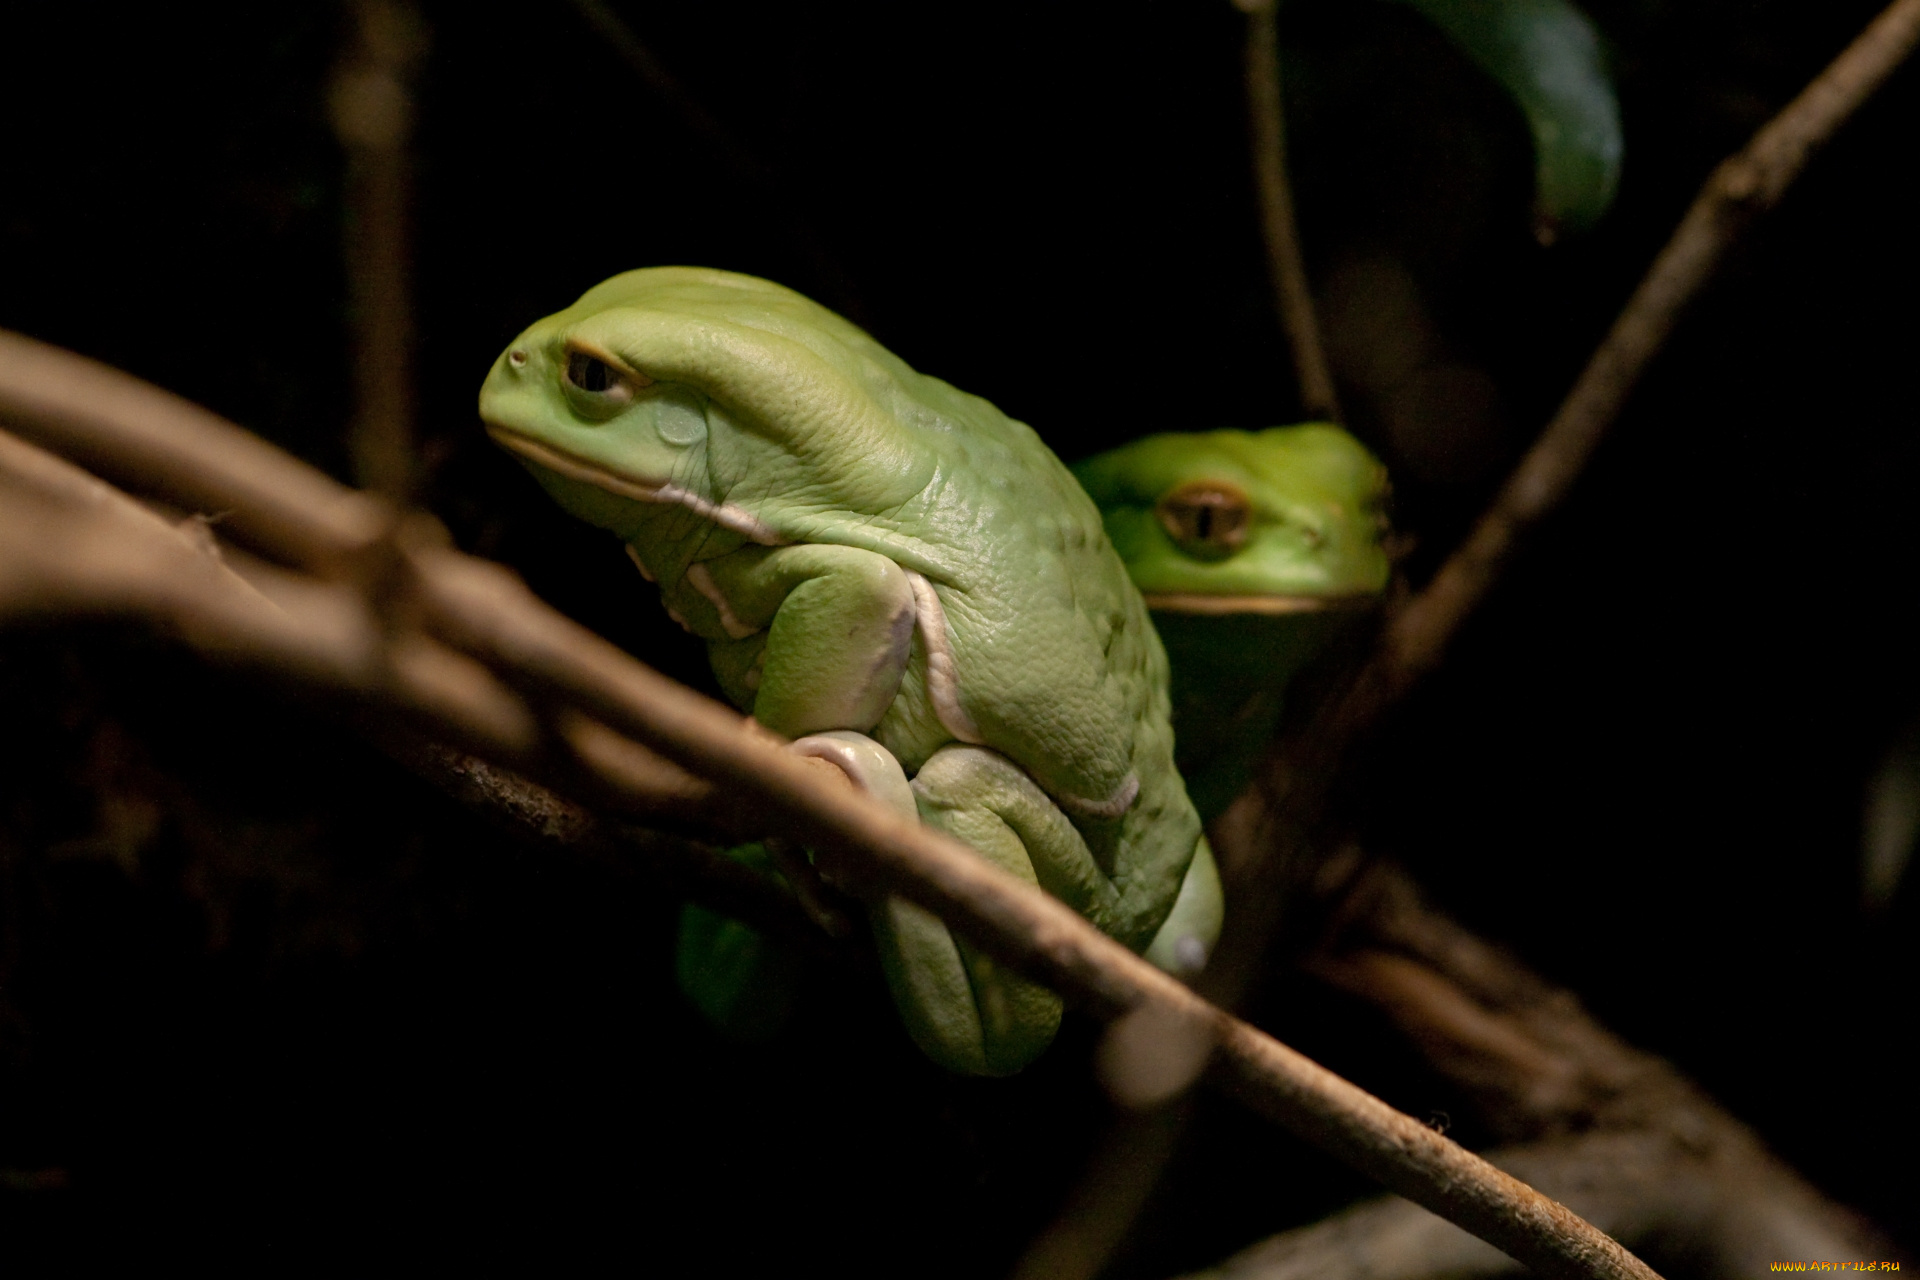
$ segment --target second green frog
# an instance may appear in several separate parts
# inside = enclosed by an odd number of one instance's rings
[[[1331,424],[1311,423],[1256,431],[1225,430],[1155,435],[1075,464],[1074,474],[1099,507],[1110,539],[1145,598],[1170,659],[1176,760],[1202,819],[1211,822],[1243,788],[1278,720],[1286,685],[1342,625],[1383,591],[1391,571],[1384,543],[1388,489],[1385,469],[1357,439]]]

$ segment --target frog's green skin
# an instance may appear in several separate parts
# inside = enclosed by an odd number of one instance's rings
[[[1170,655],[1178,765],[1203,819],[1210,821],[1240,792],[1279,715],[1285,685],[1354,611],[1343,606],[1368,602],[1384,588],[1391,568],[1381,542],[1387,486],[1384,468],[1354,437],[1326,423],[1262,430],[1156,435],[1076,464],[1073,472],[1101,509],[1109,536],[1143,593]],[[1227,528],[1201,530],[1180,512],[1211,494],[1213,523]]]
[[[920,818],[1062,899],[1118,941],[1149,953],[1187,887],[1177,921],[1209,945],[1220,914],[1210,858],[1196,858],[1201,825],[1173,765],[1164,652],[1094,506],[1035,434],[981,399],[914,371],[852,324],[787,289],[754,278],[707,270],[666,267],[620,274],[524,332],[496,362],[480,394],[481,418],[567,510],[619,535],[676,617],[706,641],[723,691],[764,725],[791,739],[842,729],[870,736],[906,774]],[[924,912],[894,901],[872,911],[883,965],[910,1033],[933,1058],[958,1070],[995,1075],[1017,1070],[1051,1041],[1060,1013],[1059,999],[996,968]]]

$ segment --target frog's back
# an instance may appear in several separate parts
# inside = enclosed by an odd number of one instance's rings
[[[908,424],[939,461],[932,481],[916,503],[919,538],[944,554],[936,584],[951,638],[961,703],[983,742],[1023,766],[1072,818],[1120,892],[1116,913],[1101,926],[1132,945],[1145,944],[1177,889],[1200,829],[1172,760],[1166,660],[1140,596],[1105,533],[1100,513],[1066,468],[1029,427],[1008,417],[989,402],[908,370],[902,389],[920,408]]]
[[[1100,513],[1066,468],[1032,430],[984,400],[916,371],[852,323],[790,289],[763,280],[699,268],[655,268],[619,275],[592,290],[575,306],[583,311],[625,307],[671,312],[697,325],[744,328],[785,339],[819,362],[810,376],[831,378],[883,427],[889,445],[914,459],[908,470],[927,479],[904,498],[868,503],[844,489],[839,500],[756,512],[787,540],[850,545],[884,554],[923,579],[933,598],[922,603],[950,648],[953,702],[943,714],[927,675],[926,643],[894,709],[875,732],[912,771],[943,741],[971,741],[1000,751],[1024,768],[1069,814],[1120,891],[1114,919],[1096,922],[1131,945],[1143,945],[1176,893],[1200,829],[1173,764],[1165,658],[1138,593],[1105,533]]]

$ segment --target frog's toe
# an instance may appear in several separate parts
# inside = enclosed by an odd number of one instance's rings
[[[1219,873],[1207,842],[1202,835],[1171,912],[1143,954],[1152,964],[1184,980],[1195,977],[1204,967],[1218,939],[1223,922],[1224,904]]]
[[[839,768],[857,788],[908,818],[918,821],[918,812],[912,789],[898,760],[889,750],[867,735],[851,730],[833,730],[802,737],[790,743],[788,749],[799,755],[823,760]]]

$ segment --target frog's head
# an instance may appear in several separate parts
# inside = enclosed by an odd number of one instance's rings
[[[1312,423],[1264,430],[1155,435],[1076,464],[1075,475],[1101,510],[1107,532],[1149,605],[1157,611],[1212,614],[1305,612],[1379,594],[1391,570],[1382,542],[1387,484],[1384,467],[1352,436],[1331,424]]]
[[[788,289],[754,277],[694,268],[657,268],[623,273],[590,290],[574,306],[531,325],[497,359],[480,392],[480,415],[493,439],[516,454],[565,508],[632,541],[658,535],[663,514],[688,534],[715,524],[761,543],[780,543],[785,520],[809,510],[878,511],[923,488],[927,469],[889,411],[903,381],[918,377],[856,326]],[[687,509],[707,520],[686,521]]]

